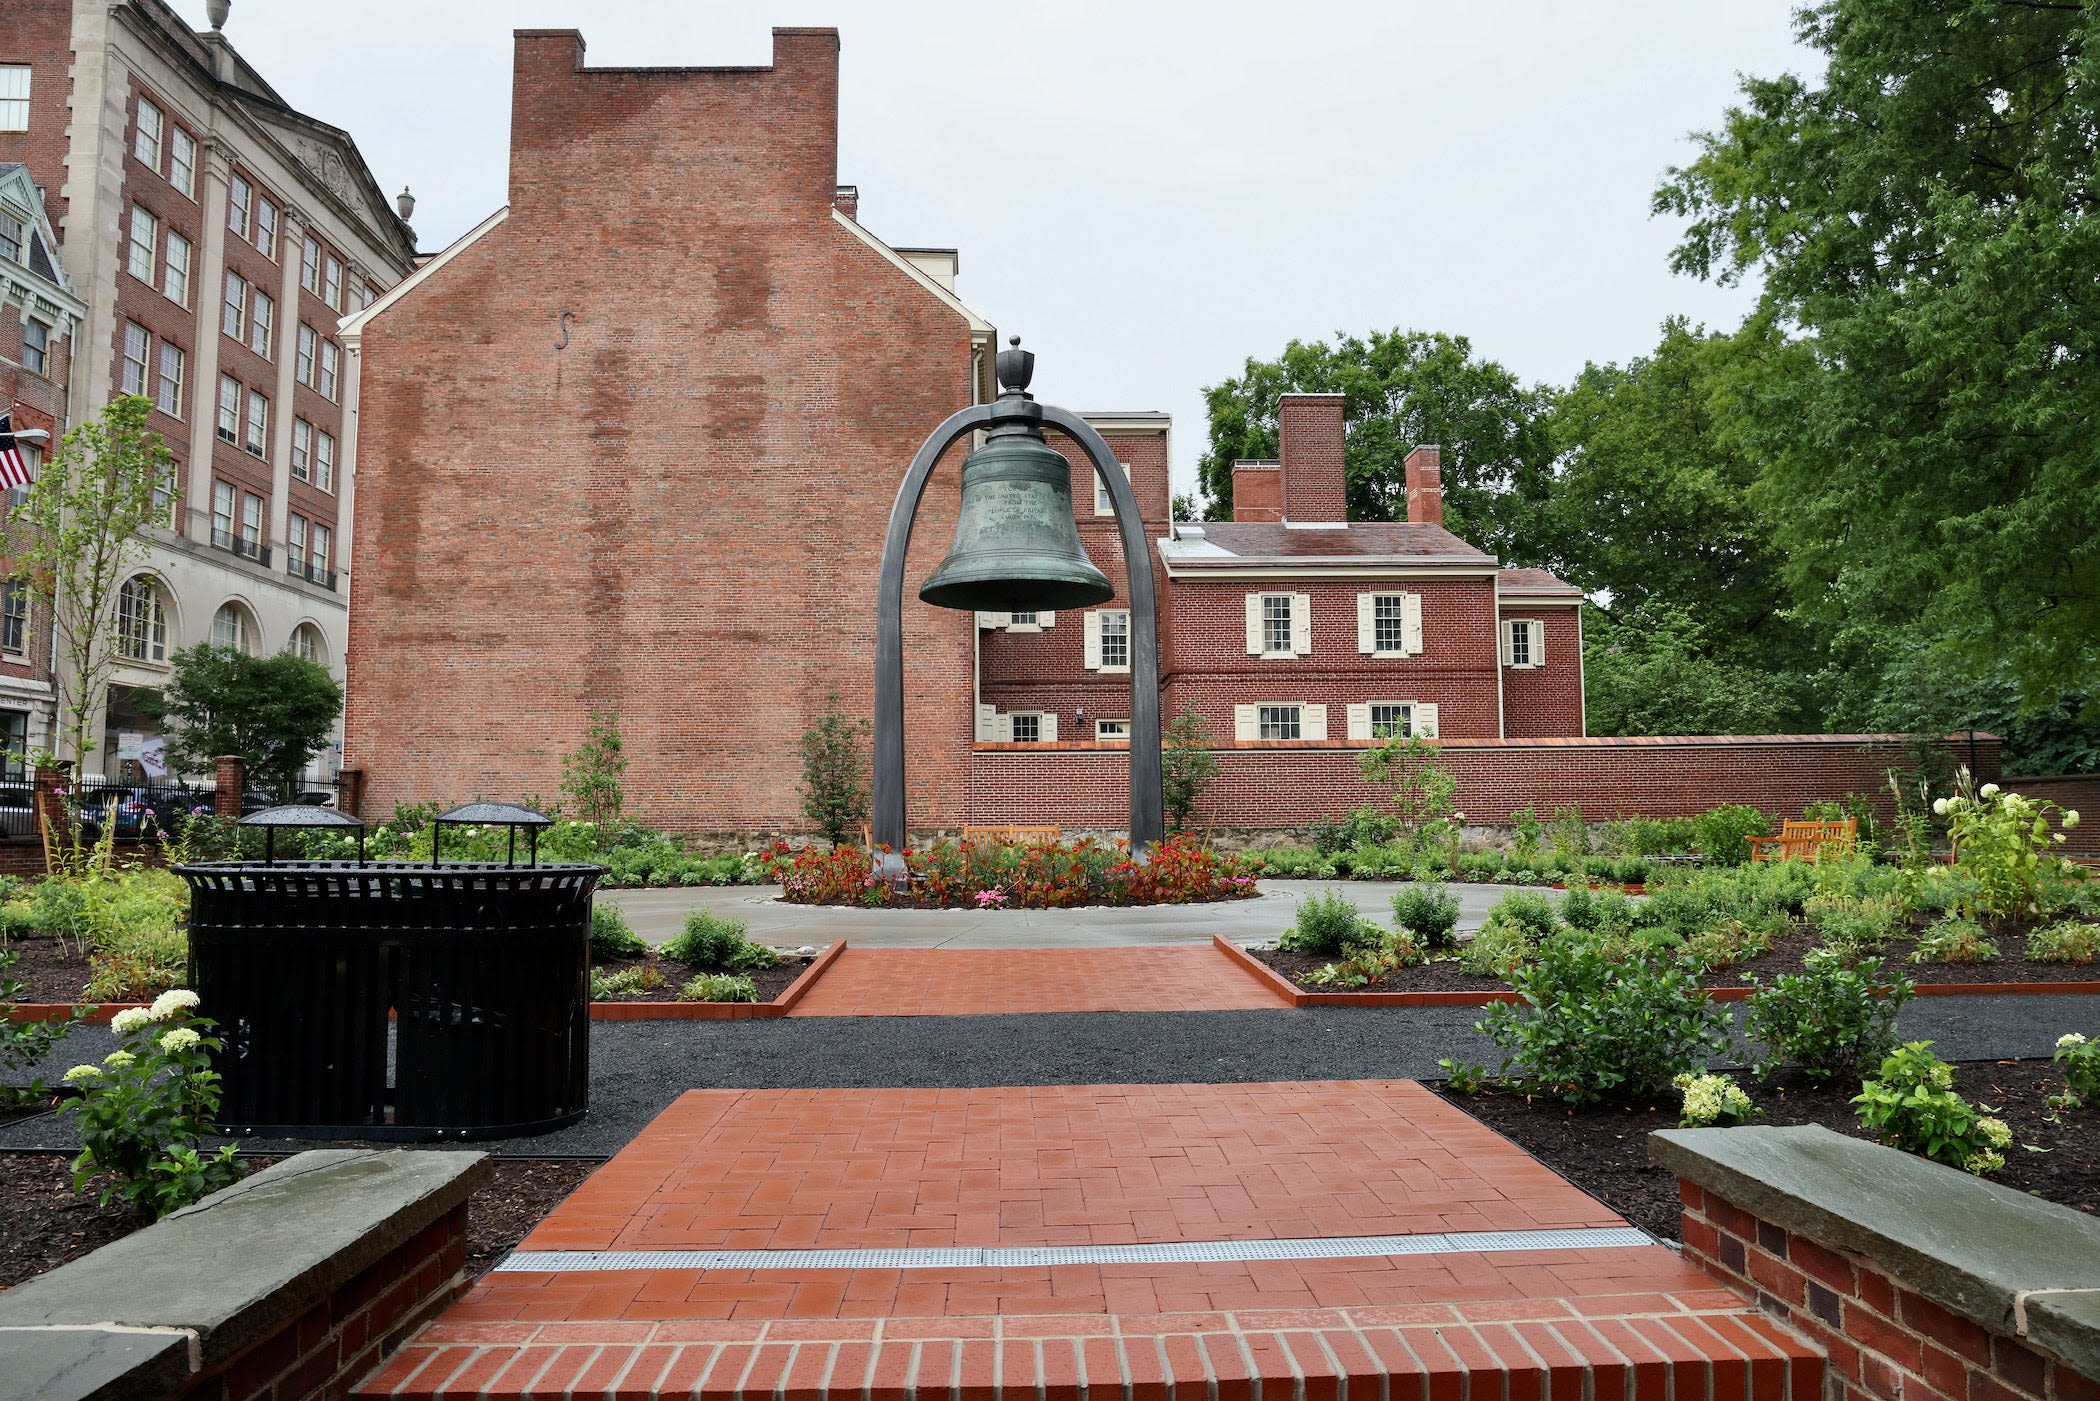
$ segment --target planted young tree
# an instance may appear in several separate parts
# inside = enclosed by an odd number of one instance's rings
[[[208,770],[219,755],[240,755],[250,773],[279,795],[292,794],[307,763],[326,746],[343,704],[343,687],[320,665],[287,652],[259,658],[237,648],[202,644],[175,652],[170,683],[148,710],[173,732],[167,749],[177,768],[191,773]]]
[[[627,766],[618,715],[610,710],[591,713],[585,740],[579,748],[563,757],[562,791],[574,801],[576,817],[596,824],[601,831],[607,823],[618,818],[624,804],[624,774]]]
[[[867,718],[851,719],[840,709],[840,695],[835,689],[826,693],[825,708],[801,737],[803,815],[834,845],[845,843],[868,814],[870,786],[864,742],[871,728]]]
[[[1193,819],[1195,807],[1221,769],[1212,751],[1209,732],[1199,713],[1190,705],[1184,705],[1166,727],[1162,760],[1162,797],[1167,830],[1171,832],[1186,831]]]
[[[1420,737],[1411,735],[1392,738],[1365,751],[1359,763],[1365,782],[1383,791],[1396,816],[1412,836],[1419,836],[1431,823],[1442,823],[1453,817],[1457,780],[1436,761],[1438,749]]]

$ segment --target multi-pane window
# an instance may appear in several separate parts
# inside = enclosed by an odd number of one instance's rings
[[[182,417],[182,395],[185,372],[185,355],[182,349],[164,340],[160,343],[159,374],[156,395],[156,405],[160,411],[176,418]]]
[[[267,397],[251,389],[248,393],[243,444],[246,451],[257,456],[264,456],[266,452],[269,402]]]
[[[1013,611],[1008,614],[1008,628],[1032,628],[1039,627],[1039,613],[1034,611]]]
[[[241,529],[241,553],[252,558],[259,557],[262,531],[263,498],[253,493],[243,493]]]
[[[222,327],[224,334],[238,341],[242,339],[243,325],[250,293],[250,285],[245,278],[228,269],[225,278],[225,285]]]
[[[1130,613],[1126,610],[1105,610],[1100,614],[1101,662],[1103,668],[1123,668],[1130,666]]]
[[[325,664],[325,651],[318,629],[311,624],[301,624],[293,633],[290,650],[301,659],[318,664]]]
[[[244,239],[248,236],[253,200],[253,190],[248,180],[237,173],[231,176],[229,182],[228,227],[238,236]]]
[[[302,288],[310,292],[318,292],[320,285],[320,270],[321,248],[316,239],[309,235],[304,238],[302,247],[300,280]]]
[[[124,394],[141,395],[147,392],[148,360],[150,338],[147,331],[136,323],[127,322],[125,326],[120,371],[121,390]]]
[[[330,402],[336,401],[340,366],[340,348],[335,342],[325,340],[321,342],[318,378],[316,387]]]
[[[312,528],[309,553],[310,557],[311,577],[325,583],[329,568],[332,539],[332,533],[329,527],[316,524]]]
[[[26,650],[29,605],[27,583],[19,579],[8,579],[0,590],[0,651],[23,654]]]
[[[29,65],[15,64],[0,65],[0,131],[11,132],[27,131],[28,125],[32,70]]]
[[[141,98],[138,104],[133,154],[140,162],[159,171],[165,119],[161,111],[151,102]]]
[[[1012,726],[1012,737],[1014,742],[1029,743],[1038,742],[1041,734],[1040,715],[1032,713],[1016,713],[1011,716]]]
[[[374,284],[366,283],[362,289],[361,296],[361,308],[368,308],[377,300],[380,294],[378,287]]]
[[[1540,624],[1535,620],[1506,620],[1503,624],[1503,665],[1518,668],[1536,667],[1542,662],[1543,641]]]
[[[296,575],[301,573],[306,562],[309,523],[306,518],[296,513],[288,515],[287,528],[287,563],[289,572]]]
[[[192,245],[187,238],[171,230],[167,236],[163,288],[165,296],[181,305],[188,306]]]
[[[1258,707],[1258,737],[1263,740],[1295,740],[1301,738],[1302,720],[1302,705],[1263,705]]]
[[[159,237],[159,222],[156,216],[134,204],[131,215],[128,269],[133,276],[149,284],[153,283]]]
[[[222,374],[219,379],[217,409],[216,432],[219,439],[229,442],[239,442],[241,385],[233,376]]]
[[[41,322],[31,319],[23,322],[23,366],[34,373],[45,374],[48,364],[50,327]]]
[[[342,262],[331,254],[325,258],[322,294],[331,308],[341,311],[344,280],[344,270]]]
[[[1406,651],[1405,624],[1405,594],[1380,594],[1373,597],[1374,650],[1379,653],[1399,653]]]
[[[118,599],[117,648],[120,655],[130,660],[160,663],[166,660],[166,619],[164,606],[158,589],[149,579],[139,576],[126,581],[120,588]]]
[[[318,342],[317,334],[312,327],[302,322],[298,327],[295,358],[295,377],[300,384],[313,386]]]
[[[1411,705],[1395,703],[1372,703],[1370,707],[1370,737],[1377,740],[1407,737],[1411,732]]]
[[[25,237],[25,224],[0,210],[0,256],[9,261],[20,262],[24,260]]]
[[[195,138],[177,126],[171,132],[169,178],[171,184],[186,197],[194,197],[196,150]]]
[[[1098,517],[1105,516],[1112,516],[1114,512],[1113,500],[1106,480],[1097,469],[1093,476],[1094,488],[1094,515]],[[1116,464],[1126,479],[1129,479],[1129,465],[1120,461]]]
[[[1262,640],[1264,653],[1290,653],[1292,649],[1292,597],[1287,595],[1264,595],[1261,600],[1262,612]]]
[[[173,528],[175,524],[176,480],[174,468],[167,465],[157,476],[153,490],[151,522]]]
[[[213,485],[212,506],[212,544],[218,548],[233,549],[235,540],[234,526],[235,522],[236,494],[231,484],[216,480]]]
[[[274,261],[277,255],[276,250],[279,228],[279,209],[268,197],[259,197],[256,205],[254,243],[258,249]]]
[[[1100,741],[1128,740],[1130,736],[1129,719],[1103,719],[1096,722],[1096,739]]]
[[[334,436],[325,430],[316,430],[314,448],[312,483],[318,490],[330,493],[334,492],[336,444]]]
[[[307,420],[295,417],[291,444],[290,473],[295,480],[308,481],[311,476],[310,467],[313,449],[313,427]]]
[[[28,778],[28,712],[19,710],[0,711],[0,776],[14,782],[22,782]]]
[[[256,287],[250,294],[251,301],[248,342],[250,349],[267,360],[272,352],[275,301],[270,295]]]
[[[212,645],[229,648],[245,653],[250,652],[250,630],[246,613],[237,605],[229,602],[221,605],[214,615],[212,626]]]

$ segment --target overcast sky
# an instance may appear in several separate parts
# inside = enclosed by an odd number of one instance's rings
[[[235,0],[225,33],[291,104],[351,132],[385,190],[413,187],[422,249],[439,250],[504,202],[512,28],[578,27],[596,66],[766,64],[771,26],[835,25],[842,33],[841,182],[859,185],[861,222],[892,245],[959,247],[962,297],[1038,354],[1037,395],[1082,410],[1162,409],[1174,414],[1177,488],[1189,486],[1206,431],[1201,390],[1300,339],[1399,326],[1457,334],[1526,378],[1564,383],[1588,360],[1622,360],[1651,348],[1666,315],[1733,326],[1749,298],[1673,276],[1665,265],[1677,226],[1647,213],[1660,172],[1690,156],[1687,132],[1717,126],[1741,75],[1815,70],[1815,56],[1795,46],[1785,0],[1437,0],[992,3],[982,0]],[[577,170],[577,199],[616,199],[608,172]],[[174,0],[178,11],[201,28],[204,0]]]

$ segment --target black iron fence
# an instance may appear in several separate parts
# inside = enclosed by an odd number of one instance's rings
[[[113,822],[117,841],[155,841],[177,830],[189,816],[212,814],[216,795],[212,785],[179,781],[144,784],[91,775],[82,780],[76,792],[76,809],[86,841],[99,840],[105,825]],[[37,836],[34,782],[27,777],[0,779],[0,838],[27,839]]]

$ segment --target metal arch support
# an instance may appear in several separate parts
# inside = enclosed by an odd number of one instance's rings
[[[1133,489],[1116,465],[1116,457],[1098,432],[1070,411],[1011,394],[994,402],[957,411],[935,429],[918,451],[898,491],[887,530],[879,580],[871,834],[873,842],[896,853],[906,848],[902,617],[904,574],[913,521],[934,464],[954,442],[970,431],[1012,421],[1046,423],[1059,428],[1080,444],[1109,490],[1123,549],[1131,617],[1130,837],[1133,854],[1164,838],[1159,721],[1157,606],[1149,552]],[[883,875],[902,876],[901,858],[880,865]]]

